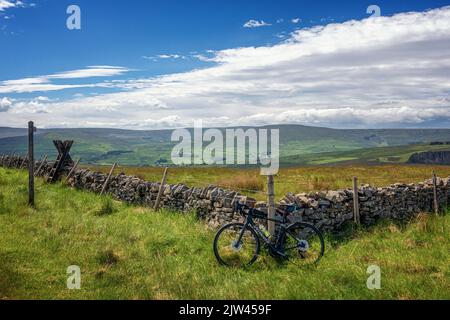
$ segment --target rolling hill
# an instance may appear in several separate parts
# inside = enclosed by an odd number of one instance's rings
[[[281,153],[282,163],[287,165],[324,164],[349,161],[364,162],[406,162],[408,156],[415,152],[434,150],[449,150],[450,146],[428,146],[431,141],[450,141],[450,129],[336,129],[295,125],[276,125],[263,127],[267,129],[279,128],[280,132]],[[146,166],[153,165],[160,159],[170,159],[170,153],[175,143],[170,141],[172,130],[150,130],[146,131],[111,129],[39,129],[36,135],[36,148],[37,158],[47,153],[51,157],[55,157],[56,151],[52,143],[52,139],[69,140],[76,140],[71,152],[74,157],[81,157],[84,163],[95,164],[109,164],[116,161],[124,165]],[[14,152],[26,155],[27,138],[25,129],[7,128],[0,128],[0,154],[8,154]]]

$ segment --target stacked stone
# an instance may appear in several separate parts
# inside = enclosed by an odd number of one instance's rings
[[[399,183],[380,188],[364,185],[358,189],[361,223],[368,226],[381,218],[407,219],[416,215],[421,212],[433,212],[433,187],[432,180],[414,184],[403,184]],[[228,190],[212,185],[202,188],[194,187],[190,188],[183,184],[165,185],[160,206],[182,212],[194,212],[211,227],[216,228],[229,222],[239,221],[243,218],[234,212],[234,202],[238,200],[248,204],[255,203],[254,199],[244,197],[236,191]],[[283,198],[277,206],[294,202],[301,208],[294,214],[293,221],[300,220],[311,223],[325,231],[335,231],[340,229],[344,223],[353,220],[353,191],[348,189],[334,191],[303,193],[295,195],[290,194]],[[160,187],[160,183],[148,182],[137,177],[121,174],[112,177],[106,190],[115,199],[132,204],[153,207],[155,203]],[[69,186],[79,189],[100,193],[108,175],[86,169],[77,169],[68,181]],[[450,178],[436,180],[440,208],[448,206],[449,200]],[[24,158],[6,156],[0,161],[0,165],[15,168],[20,168]],[[52,163],[48,162],[41,168],[40,175],[47,176],[52,167]],[[267,204],[259,201],[256,205],[262,212],[267,212]],[[40,165],[38,161],[36,168]]]

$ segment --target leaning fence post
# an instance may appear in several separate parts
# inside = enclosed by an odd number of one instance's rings
[[[44,157],[41,161],[38,168],[37,169],[35,173],[35,176],[38,176],[42,168],[47,161],[48,156],[46,153]]]
[[[79,158],[68,174],[66,178],[66,182],[67,182],[75,171],[79,164],[81,160],[81,158]]]
[[[28,160],[29,156],[29,151],[26,155],[26,156],[22,162],[20,166],[20,169],[24,168],[26,163],[29,159]]]
[[[117,165],[117,163],[114,163],[109,174],[108,175],[106,180],[105,181],[102,189],[100,195],[103,195],[105,192],[110,180],[113,173]]]
[[[358,225],[360,225],[360,218],[359,203],[358,184],[358,179],[357,177],[353,177],[353,191],[354,217],[354,222]]]
[[[157,197],[156,202],[155,200],[154,210],[158,210],[159,208],[162,196],[165,186],[167,178],[168,168],[167,166],[164,171],[163,177],[161,183]]]
[[[274,181],[274,176],[272,175],[268,175],[268,194],[267,192],[268,198],[268,218],[273,220],[274,218],[275,220],[275,202]],[[276,229],[275,226],[275,222],[270,220],[268,222],[268,231],[274,238]]]
[[[439,215],[439,207],[437,193],[437,180],[436,173],[433,171],[432,181],[433,185],[433,193],[434,207],[435,215]]]

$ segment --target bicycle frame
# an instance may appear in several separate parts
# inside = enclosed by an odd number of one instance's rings
[[[285,226],[286,220],[284,217],[281,221],[278,219],[273,219],[266,217],[259,216],[256,218],[264,220],[274,222],[281,229],[277,236],[275,243],[271,239],[271,237],[267,237],[256,225],[254,221],[254,214],[257,209],[249,208],[249,212],[246,216],[246,221],[245,219],[244,227],[241,232],[238,239],[237,243],[238,245],[241,241],[247,228],[251,228],[257,234],[259,238],[263,240],[266,245],[279,254],[283,254],[279,249],[280,243],[282,236],[285,232],[292,224]]]

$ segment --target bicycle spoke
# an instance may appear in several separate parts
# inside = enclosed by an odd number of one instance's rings
[[[290,262],[292,262],[298,265],[304,265],[313,264],[319,261],[323,254],[324,250],[324,245],[322,235],[314,228],[306,224],[299,224],[289,228],[286,232],[286,236],[284,242],[284,251]]]
[[[221,231],[215,242],[215,250],[219,260],[224,264],[231,266],[236,266],[236,267],[249,265],[255,260],[258,253],[259,245],[255,236],[248,228],[243,232],[243,225],[233,225]]]

